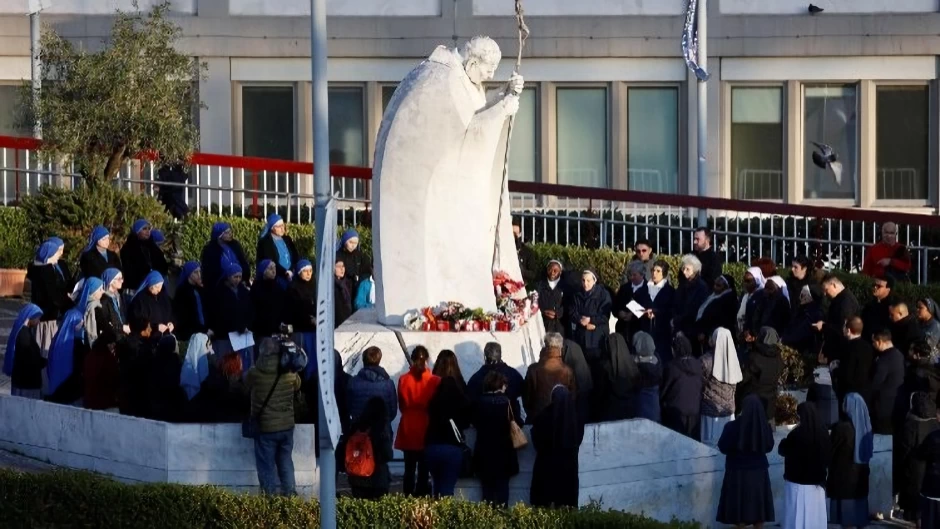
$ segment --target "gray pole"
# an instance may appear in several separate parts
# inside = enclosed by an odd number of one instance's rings
[[[40,11],[38,10],[29,14],[30,21],[31,65],[31,83],[33,106],[34,109],[38,107],[41,85],[41,68],[40,53],[41,49],[40,42],[41,31],[40,18]],[[41,122],[37,119],[33,122],[33,136],[36,138],[42,138]]]
[[[311,0],[311,52],[313,132],[314,150],[314,173],[315,217],[316,233],[322,234],[331,229],[335,230],[337,226],[325,226],[326,206],[331,197],[331,186],[329,160],[327,57],[326,5],[325,0]],[[326,425],[326,414],[321,396],[319,400],[319,421],[317,434],[320,440],[320,451],[318,457],[320,492],[320,527],[324,529],[336,529],[336,467],[334,449],[329,431]],[[318,266],[325,259],[330,259],[330,255],[317,255]],[[319,332],[332,332],[334,329],[319,329]]]
[[[697,80],[697,149],[698,153],[697,164],[697,189],[699,197],[707,197],[707,85],[705,80]],[[707,71],[707,0],[698,0],[696,18],[698,46],[697,51],[697,62],[701,69]],[[705,226],[707,222],[707,210],[701,207],[698,211],[698,226]]]

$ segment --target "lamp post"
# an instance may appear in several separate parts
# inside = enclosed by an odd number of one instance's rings
[[[42,10],[51,6],[51,0],[29,0],[28,7],[28,12],[30,23],[30,42],[31,64],[31,85],[33,105],[34,110],[38,106],[41,88],[41,47],[40,43],[41,29],[40,14]],[[38,139],[42,137],[41,122],[36,118],[33,124],[33,136]]]
[[[697,188],[699,197],[707,197],[707,79],[698,78],[697,83]],[[697,61],[700,68],[707,71],[707,0],[698,0],[696,16],[697,38],[698,43],[697,52]],[[705,226],[707,222],[707,210],[703,208],[698,208],[698,226]]]

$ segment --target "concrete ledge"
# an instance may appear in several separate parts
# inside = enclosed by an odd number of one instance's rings
[[[239,491],[258,491],[253,441],[242,438],[240,424],[172,424],[4,395],[0,395],[0,447],[61,466],[106,474],[125,482],[159,482],[193,484],[212,484]],[[315,432],[313,425],[299,425],[295,428],[293,457],[298,493],[306,497],[314,496],[319,486],[314,444]]]

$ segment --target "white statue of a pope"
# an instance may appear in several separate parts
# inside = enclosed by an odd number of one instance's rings
[[[524,79],[514,73],[505,91],[494,90],[489,98],[484,84],[493,78],[502,55],[496,43],[486,36],[471,39],[461,51],[441,46],[404,78],[389,103],[378,134],[373,177],[373,223],[377,314],[381,323],[400,326],[405,312],[453,300],[470,307],[492,311],[496,309],[492,276],[494,270],[503,270],[515,279],[522,280],[511,227],[508,191],[503,178],[507,118],[517,112]],[[493,253],[496,240],[501,251]]]

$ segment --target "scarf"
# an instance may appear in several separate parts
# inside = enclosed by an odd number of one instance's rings
[[[84,340],[85,332],[80,326],[85,318],[85,310],[89,303],[89,297],[103,286],[102,280],[94,277],[88,277],[82,283],[82,288],[75,307],[67,311],[57,332],[54,336],[50,348],[47,367],[50,394],[55,392],[62,383],[72,375],[74,364],[74,342],[76,338]]]
[[[721,383],[734,385],[742,381],[743,377],[734,343],[732,337],[731,333],[727,328],[719,327],[714,332],[711,338],[714,349],[713,354],[714,358],[712,372],[712,376]]]
[[[650,334],[641,331],[634,334],[632,341],[633,352],[637,357],[637,363],[646,363],[656,365],[659,361],[655,353],[655,342]]]
[[[147,291],[151,287],[160,284],[164,283],[164,278],[159,272],[155,271],[151,271],[145,277],[137,291],[132,298],[132,302],[140,293]]]
[[[854,463],[868,465],[873,455],[873,432],[867,407],[861,396],[857,393],[850,393],[845,398],[843,405],[843,410],[849,417],[855,431]]]
[[[779,276],[773,276],[768,280],[775,283],[779,288],[789,304],[790,301],[790,297],[787,284],[784,279]]]
[[[98,225],[92,231],[89,237],[88,242],[82,251],[83,254],[97,247],[97,242],[109,235],[109,232],[104,226]],[[106,249],[104,254],[106,257]]]
[[[340,239],[337,244],[336,251],[338,252],[343,249],[348,241],[354,238],[359,239],[360,238],[358,232],[354,229],[347,229],[342,235]]]
[[[19,312],[11,328],[7,343],[2,370],[6,376],[12,376],[16,349],[16,343],[20,330],[24,328],[29,320],[35,319],[41,317],[43,313],[42,309],[34,304],[26,304]]]
[[[60,248],[64,247],[64,241],[57,237],[51,237],[43,242],[37,251],[35,258],[36,263],[43,265],[48,265],[53,256],[57,253]],[[60,278],[64,279],[64,274],[57,261],[52,265],[60,277]]]
[[[211,242],[216,242],[222,247],[222,252],[220,262],[220,268],[224,271],[227,264],[236,263],[234,264],[239,264],[237,256],[230,246],[221,239],[222,234],[231,229],[230,224],[223,222],[218,222],[213,225],[211,236]]]
[[[209,367],[208,362],[209,347],[208,346],[208,335],[201,333],[192,334],[188,347],[182,368],[180,372],[180,384],[187,396],[188,400],[192,400],[199,392],[202,384],[208,376]]]
[[[663,280],[657,283],[651,280],[647,283],[647,286],[651,301],[654,301],[660,292],[668,283],[668,278],[664,278]]]
[[[267,217],[267,221],[258,238],[259,241],[269,234],[274,227],[279,223],[283,223],[283,219],[278,213],[273,213]]]
[[[151,224],[145,219],[139,219],[133,223],[132,228],[132,233],[137,234],[145,228]]]

